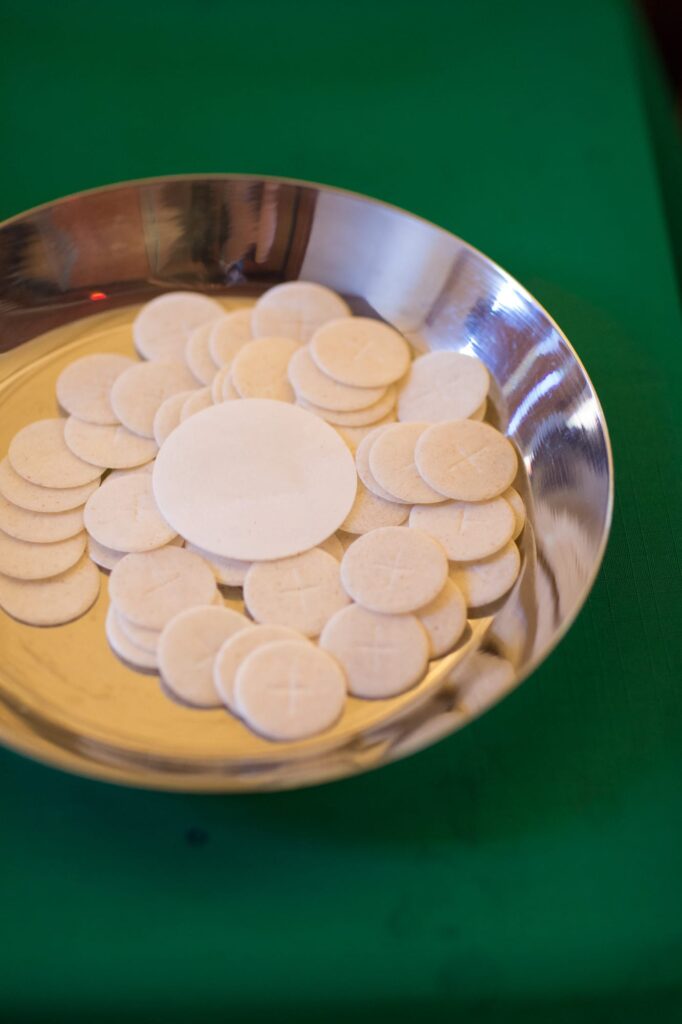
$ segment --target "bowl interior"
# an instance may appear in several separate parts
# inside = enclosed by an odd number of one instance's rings
[[[513,438],[523,460],[518,484],[530,514],[530,525],[522,537],[523,571],[509,598],[479,614],[456,653],[436,664],[423,684],[405,697],[354,710],[340,729],[321,742],[293,745],[224,741],[219,728],[199,713],[174,707],[168,721],[158,721],[158,704],[118,674],[103,640],[104,594],[90,623],[37,632],[0,616],[5,658],[0,674],[0,737],[17,749],[67,768],[135,784],[194,789],[239,789],[290,786],[319,781],[377,765],[419,748],[470,720],[523,680],[561,638],[584,601],[598,570],[609,529],[612,501],[612,468],[606,424],[594,389],[571,346],[542,307],[504,271],[460,239],[402,211],[356,195],[296,182],[218,176],[167,179],[113,186],[62,200],[0,224],[0,328],[3,453],[13,433],[26,422],[54,412],[54,379],[63,365],[85,346],[97,347],[97,334],[129,323],[138,304],[166,289],[199,289],[237,306],[280,280],[300,278],[328,285],[346,296],[355,312],[383,318],[403,332],[418,350],[452,349],[474,354],[486,363],[493,379],[491,420]],[[151,732],[129,727],[138,716],[149,716]],[[86,692],[101,710],[85,712]],[[209,743],[191,739],[195,732],[212,737]],[[85,651],[100,647],[101,659]]]

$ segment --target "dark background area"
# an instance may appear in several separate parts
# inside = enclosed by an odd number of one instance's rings
[[[640,0],[640,5],[648,21],[671,87],[675,95],[678,118],[682,123],[682,3],[678,0]]]

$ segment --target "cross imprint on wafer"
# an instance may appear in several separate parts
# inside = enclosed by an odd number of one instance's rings
[[[475,461],[476,457],[489,450],[489,445],[483,445],[472,452],[465,454],[460,452],[460,458],[449,466],[447,472],[451,472],[463,463],[470,465],[475,471],[478,467]]]
[[[298,665],[294,663],[291,667],[286,679],[280,683],[274,684],[271,688],[274,693],[286,693],[287,697],[287,710],[289,714],[294,714],[298,703],[298,699],[300,695],[306,694],[310,695],[312,692],[310,685],[306,685],[305,680],[301,679]]]

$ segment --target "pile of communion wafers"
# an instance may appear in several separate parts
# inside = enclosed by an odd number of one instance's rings
[[[173,291],[144,305],[131,327],[139,360],[106,351],[77,358],[58,376],[56,397],[65,417],[35,421],[16,433],[0,466],[0,607],[28,625],[57,626],[87,613],[99,595],[100,567],[110,571],[106,639],[119,658],[139,671],[159,671],[166,692],[192,708],[225,707],[259,735],[278,741],[302,739],[330,728],[341,715],[348,694],[365,699],[392,698],[419,683],[430,661],[454,649],[466,628],[468,611],[501,599],[517,579],[521,561],[515,541],[525,524],[524,504],[512,486],[517,472],[517,453],[507,438],[484,421],[489,383],[488,371],[477,358],[446,350],[415,357],[403,336],[381,320],[354,316],[342,298],[319,284],[292,282],[272,287],[251,306],[227,312],[215,300],[199,294]],[[226,606],[221,588],[243,587],[244,614]]]

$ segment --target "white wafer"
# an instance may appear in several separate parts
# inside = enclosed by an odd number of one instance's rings
[[[318,636],[325,623],[339,609],[350,602],[341,584],[339,563],[333,556],[317,547],[301,554],[278,561],[254,563],[246,575],[244,586],[244,600],[249,613],[260,624],[286,626],[310,637]]]
[[[171,434],[157,456],[153,476],[154,493],[162,515],[187,541],[215,554],[244,561],[283,558],[313,547],[337,529],[353,504],[357,479],[351,455],[336,433],[324,422],[292,405],[268,400],[250,400],[221,403],[190,418]]]
[[[228,367],[240,349],[252,338],[251,323],[252,309],[249,307],[236,310],[225,315],[215,322],[212,327],[209,340],[209,348],[212,358],[218,367]]]
[[[160,673],[166,685],[180,699],[194,706],[207,708],[221,706],[222,701],[216,690],[213,678],[213,668],[216,656],[225,641],[242,631],[254,628],[246,617],[228,608],[212,606],[197,606],[181,612],[168,622],[160,636],[157,655]]]
[[[526,517],[526,511],[524,503],[518,492],[512,486],[506,490],[502,496],[510,505],[515,517],[515,528],[512,536],[512,540],[516,540],[523,530],[525,525]]]
[[[305,637],[295,631],[283,626],[272,625],[266,626],[260,625],[240,632],[226,641],[219,650],[214,663],[214,682],[218,693],[225,706],[233,712],[237,713],[235,698],[235,683],[239,668],[248,655],[263,645],[280,640],[291,640],[305,644],[310,643]]]
[[[153,495],[151,475],[146,473],[124,475],[116,479],[108,479],[88,500],[85,507],[84,520],[86,529],[100,544],[118,551],[141,552],[158,548],[170,542],[177,532],[166,523],[158,509]]]
[[[490,425],[470,420],[460,420],[434,424],[423,432],[416,445],[415,460],[419,473],[435,490],[450,498],[466,501],[484,501],[501,495],[510,486],[517,472],[517,454],[510,441]]]
[[[67,623],[83,615],[96,602],[100,585],[100,574],[88,557],[84,556],[67,570],[48,579],[28,581],[0,575],[0,607],[11,616],[21,622],[34,626],[55,626]]]
[[[341,528],[347,533],[356,534],[365,534],[380,527],[399,526],[406,522],[410,510],[408,505],[385,500],[372,493],[363,483],[359,481],[355,501]]]
[[[377,496],[387,501],[400,501],[379,484],[371,470],[369,456],[372,445],[382,432],[387,429],[388,424],[383,424],[379,426],[371,428],[369,432],[358,444],[355,457],[356,461],[356,468],[359,478],[370,491]]]
[[[65,488],[80,487],[101,477],[101,469],[88,464],[73,454],[66,444],[64,437],[64,419],[46,419],[33,422],[18,432],[11,441],[8,453],[8,459],[14,471],[30,483],[46,487]]]
[[[302,346],[292,355],[288,367],[288,376],[297,397],[327,410],[348,411],[364,409],[376,403],[384,396],[386,389],[381,387],[373,388],[363,388],[353,387],[339,383],[321,371],[311,356],[309,346]]]
[[[92,537],[88,535],[87,544],[89,556],[95,564],[108,571],[114,568],[114,566],[126,556],[126,552],[117,551],[101,544]],[[182,547],[184,543],[183,538],[176,536],[169,543],[174,546]]]
[[[85,549],[86,535],[84,531],[67,539],[51,543],[34,543],[14,538],[0,530],[0,573],[21,580],[33,580],[44,579],[58,575],[70,569],[81,557]]]
[[[294,402],[294,393],[288,380],[287,371],[289,360],[299,346],[297,342],[283,337],[263,337],[245,346],[238,352],[231,365],[230,380],[235,389],[242,398],[263,398],[286,402]]]
[[[109,482],[123,477],[135,474],[150,474],[153,472],[154,462],[153,460],[141,466],[129,469],[120,469],[112,470],[107,476],[105,482]]]
[[[420,681],[426,671],[429,655],[429,641],[426,631],[416,616],[376,614],[355,604],[342,609],[326,625],[320,639],[320,646],[336,658],[345,672],[350,693],[362,699],[383,699],[393,697],[406,691]]]
[[[49,513],[58,513],[80,508],[99,485],[99,477],[88,484],[72,488],[50,488],[30,483],[14,471],[8,459],[4,458],[0,463],[0,494],[15,505],[30,511]]]
[[[117,611],[117,621],[120,628],[129,640],[137,647],[152,654],[156,655],[161,634],[161,630],[152,630],[138,626],[126,619],[124,615]]]
[[[448,351],[436,351],[421,356],[412,363],[409,375],[400,393],[398,401],[398,420],[403,421],[438,422],[469,417],[477,412],[486,398],[489,386],[489,374],[483,363],[474,357]]]
[[[303,398],[298,398],[298,404],[302,407],[335,426],[350,427],[360,427],[374,425],[382,420],[394,410],[396,394],[394,387],[389,387],[378,401],[367,407],[347,412],[329,410],[316,405]]]
[[[117,656],[135,668],[141,670],[157,671],[157,658],[154,652],[146,651],[133,643],[125,633],[121,626],[121,618],[115,607],[111,605],[108,610],[105,622],[105,633],[110,646]]]
[[[253,730],[273,741],[291,741],[304,739],[323,732],[334,724],[342,713],[346,700],[346,680],[338,661],[317,647],[285,640],[265,645],[252,652],[241,665],[237,675],[235,692],[237,706],[242,717]]]
[[[214,379],[211,386],[211,393],[214,404],[218,404],[224,401],[230,401],[241,397],[235,389],[231,379],[231,366],[224,366],[219,370]]]
[[[442,657],[454,647],[460,638],[467,624],[467,609],[466,602],[461,592],[451,579],[447,579],[441,592],[427,605],[414,612],[428,634],[430,646],[430,657],[435,658]]]
[[[155,457],[158,447],[154,439],[139,436],[121,425],[104,425],[88,423],[71,416],[66,421],[64,432],[64,439],[70,450],[81,459],[99,468],[123,469],[134,468],[150,461]]]
[[[159,296],[147,303],[137,316],[133,324],[133,336],[136,348],[144,358],[151,360],[179,360],[184,358],[186,342],[192,330],[204,323],[223,315],[223,309],[218,303],[203,295],[191,292],[171,292]]]
[[[475,562],[453,563],[450,569],[450,577],[462,593],[469,607],[477,608],[495,601],[504,595],[515,582],[520,570],[520,555],[517,546],[512,540],[501,550],[487,559]]]
[[[168,545],[162,548],[141,554],[130,554],[123,559],[113,568],[109,581],[109,592],[112,601],[125,617],[137,625],[150,629],[163,629],[167,622],[182,610],[197,605],[212,604],[216,591],[215,577],[209,566],[195,554],[185,549]]]
[[[506,545],[513,536],[515,525],[515,517],[510,505],[503,497],[479,502],[461,502],[449,501],[434,507],[414,507],[410,514],[410,526],[421,530],[433,538],[445,549],[448,559],[455,561],[474,561],[488,557]]]
[[[415,448],[420,437],[429,425],[418,423],[397,423],[387,427],[374,441],[369,452],[369,467],[374,478],[387,492],[403,502],[426,504],[441,503],[444,497],[427,484],[419,473],[415,464]]]
[[[308,282],[295,281],[285,283],[271,288],[258,299],[252,311],[251,324],[254,337],[259,338],[278,335],[291,338],[303,343],[308,342],[319,327],[325,323],[336,318],[350,316],[350,309],[338,295],[326,287]]]
[[[443,548],[424,533],[403,527],[384,527],[363,535],[346,551],[341,566],[341,578],[346,590],[354,600],[371,611],[389,614],[406,613],[422,607],[435,598],[442,589],[448,576],[448,562]]]
[[[187,339],[184,352],[186,362],[193,374],[199,382],[205,385],[210,385],[219,367],[213,358],[210,349],[210,338],[213,327],[221,318],[205,322],[192,330]]]
[[[129,357],[115,353],[95,353],[77,359],[64,369],[57,378],[56,389],[57,399],[61,407],[68,413],[91,424],[118,424],[118,418],[111,405],[110,392],[114,382],[122,372],[135,364],[134,360]]]
[[[46,513],[29,511],[12,504],[0,495],[0,529],[13,538],[34,543],[50,543],[65,540],[83,531],[83,513],[81,508],[59,513]]]
[[[173,362],[160,360],[135,365],[121,374],[114,383],[111,392],[111,403],[122,424],[133,432],[149,438],[154,437],[154,421],[156,413],[164,401],[173,394],[196,387],[196,381],[191,372],[184,362],[177,361]]]
[[[187,398],[196,393],[199,389],[193,388],[175,393],[163,401],[155,413],[152,427],[154,438],[159,448],[173,430],[179,425],[182,408]]]
[[[187,549],[194,552],[202,558],[210,565],[214,572],[218,583],[225,586],[238,587],[243,586],[248,571],[253,562],[228,558],[213,554],[191,543],[187,543]]]
[[[385,387],[399,380],[408,370],[410,363],[410,351],[407,342],[395,329],[380,321],[362,317],[350,317],[335,320],[319,328],[311,338],[311,354],[321,371],[341,383],[361,387]]]
[[[181,409],[180,419],[182,423],[191,416],[213,405],[212,391],[210,387],[205,387],[190,395],[184,402]]]

